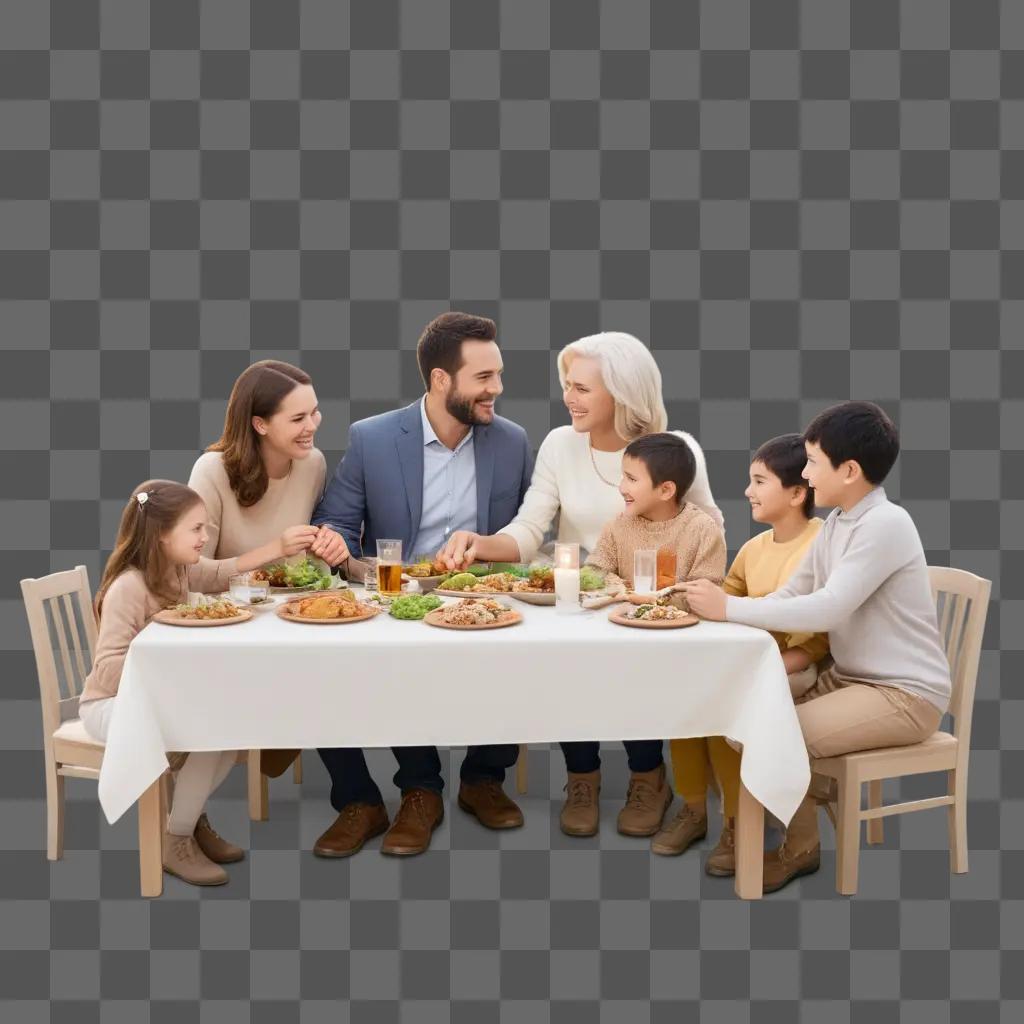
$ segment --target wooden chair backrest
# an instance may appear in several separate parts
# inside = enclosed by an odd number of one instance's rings
[[[21,585],[37,668],[44,726],[44,738],[48,750],[52,734],[63,721],[77,716],[78,698],[93,662],[97,640],[97,628],[86,566],[79,565],[74,569],[56,573],[37,579],[22,579]]]
[[[939,632],[950,667],[952,686],[952,696],[949,710],[954,720],[954,734],[965,746],[969,746],[971,721],[984,631],[991,589],[991,581],[964,570],[947,567],[929,567],[930,582],[936,602]]]

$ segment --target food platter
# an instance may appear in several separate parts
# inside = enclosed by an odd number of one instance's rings
[[[481,630],[501,628],[515,625],[523,621],[523,614],[491,599],[493,609],[473,608],[478,602],[469,600],[435,609],[427,614],[422,621],[429,625],[441,628],[460,630]],[[451,621],[462,612],[472,616],[498,615],[490,621],[464,622]],[[487,595],[479,595],[486,598]]]
[[[622,626],[647,629],[674,629],[690,627],[697,624],[701,621],[697,616],[690,614],[685,614],[677,618],[656,620],[639,619],[631,617],[628,610],[619,605],[608,616],[609,621]]]
[[[300,624],[315,625],[336,625],[363,622],[376,617],[380,613],[380,609],[374,608],[362,602],[353,601],[344,603],[354,605],[357,609],[357,614],[341,617],[334,617],[303,615],[298,613],[298,608],[307,602],[316,599],[307,597],[294,599],[286,602],[277,608],[277,615],[283,620]],[[325,598],[331,595],[323,594]]]
[[[203,619],[188,618],[183,616],[174,607],[157,612],[153,617],[153,621],[168,625],[182,627],[213,627],[226,626],[243,623],[253,618],[255,613],[246,609],[239,609],[239,614],[230,617]]]

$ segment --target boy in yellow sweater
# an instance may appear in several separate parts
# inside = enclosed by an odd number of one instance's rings
[[[776,591],[792,574],[807,553],[823,522],[813,516],[814,494],[800,474],[807,460],[802,434],[786,434],[766,442],[756,451],[749,470],[750,482],[745,494],[751,504],[752,519],[772,527],[749,540],[738,552],[722,586],[728,595],[758,597]],[[740,780],[740,755],[721,736],[670,741],[675,787],[685,802],[676,817],[653,838],[652,851],[664,855],[679,855],[707,832],[706,799],[709,760],[722,791],[724,820],[722,833],[705,866],[709,874],[719,876],[735,874],[734,827]],[[782,654],[795,699],[815,684],[818,664],[828,653],[827,634],[773,633]]]

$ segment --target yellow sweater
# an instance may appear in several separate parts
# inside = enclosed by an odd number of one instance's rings
[[[774,531],[770,529],[750,539],[738,552],[723,584],[723,588],[728,595],[742,597],[763,597],[782,587],[803,559],[823,524],[819,518],[811,518],[806,527],[796,538],[784,543],[774,541]],[[772,632],[782,651],[795,647],[803,648],[818,663],[829,651],[827,634]]]

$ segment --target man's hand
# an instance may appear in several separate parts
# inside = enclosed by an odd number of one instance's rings
[[[479,534],[469,531],[457,531],[452,534],[443,548],[438,553],[435,559],[451,571],[456,571],[464,568],[475,560],[476,544],[479,538]]]
[[[319,557],[333,568],[346,562],[350,558],[350,553],[344,538],[337,532],[327,525],[322,525],[318,528],[317,535],[310,548],[311,553]]]
[[[724,621],[726,617],[726,594],[719,586],[706,579],[702,579],[679,584],[678,589],[685,594],[689,610],[705,619],[715,621]]]

